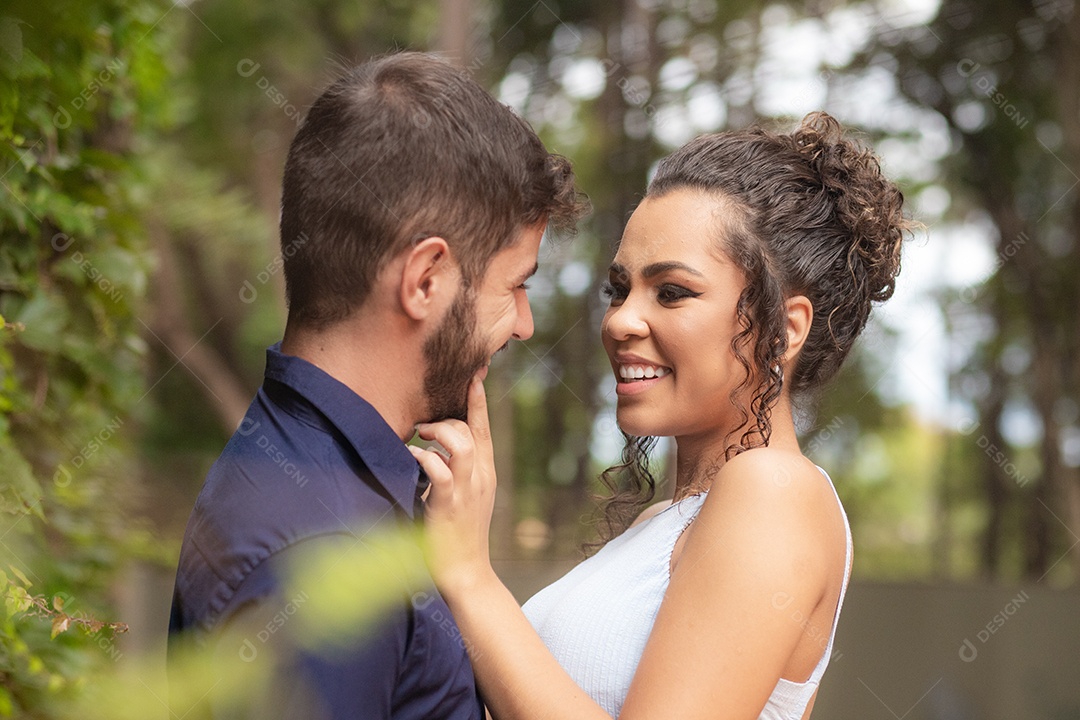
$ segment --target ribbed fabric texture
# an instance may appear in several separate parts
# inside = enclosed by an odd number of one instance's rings
[[[685,498],[612,540],[598,552],[526,602],[523,611],[555,657],[576,683],[613,717],[618,717],[668,585],[671,555],[677,539],[699,512],[707,494],[703,493]],[[849,578],[852,543],[847,517],[844,513],[847,542],[844,581],[827,647],[808,681],[801,683],[780,679],[758,720],[800,720],[818,685],[831,657],[833,640]]]

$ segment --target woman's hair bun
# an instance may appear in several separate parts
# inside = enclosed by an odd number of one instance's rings
[[[846,137],[840,123],[828,113],[818,111],[808,114],[791,136],[797,149],[806,159],[835,204],[835,220],[850,232],[851,242],[848,254],[848,266],[856,285],[856,296],[867,295],[871,301],[884,301],[892,296],[901,261],[901,247],[904,234],[911,230],[912,224],[903,214],[903,195],[899,188],[882,173],[879,160],[871,150]]]
[[[808,114],[793,132],[779,133],[759,128],[700,136],[659,163],[648,193],[654,196],[685,187],[719,194],[732,202],[729,221],[722,234],[723,248],[747,277],[745,328],[753,328],[755,357],[751,364],[761,377],[767,377],[786,346],[784,298],[793,293],[807,296],[814,308],[811,326],[795,367],[784,380],[793,394],[817,389],[834,376],[866,324],[874,304],[893,296],[900,267],[902,241],[914,225],[904,216],[902,191],[885,175],[873,151],[847,136],[837,120],[823,111]]]

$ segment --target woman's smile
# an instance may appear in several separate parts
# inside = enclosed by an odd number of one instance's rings
[[[645,391],[672,373],[671,368],[657,362],[630,353],[617,353],[613,359],[617,380],[616,392],[620,395],[635,395]]]
[[[671,368],[657,362],[630,353],[617,353],[613,359],[617,380],[616,393],[621,396],[628,396],[637,395],[646,391],[657,384],[672,373]]]

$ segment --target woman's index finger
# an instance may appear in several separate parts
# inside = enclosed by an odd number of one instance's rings
[[[468,407],[467,422],[474,439],[486,442],[490,441],[490,425],[485,391],[482,380],[475,376],[469,386],[468,395]]]

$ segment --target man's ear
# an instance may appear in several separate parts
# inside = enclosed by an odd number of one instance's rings
[[[810,300],[801,294],[789,298],[785,301],[786,317],[787,348],[784,358],[784,365],[791,363],[799,354],[808,336],[813,318],[813,306]]]
[[[401,272],[401,283],[399,291],[399,299],[403,310],[413,320],[422,320],[442,312],[441,308],[456,296],[460,278],[459,270],[451,258],[448,244],[442,237],[432,236],[418,241],[407,250]]]

